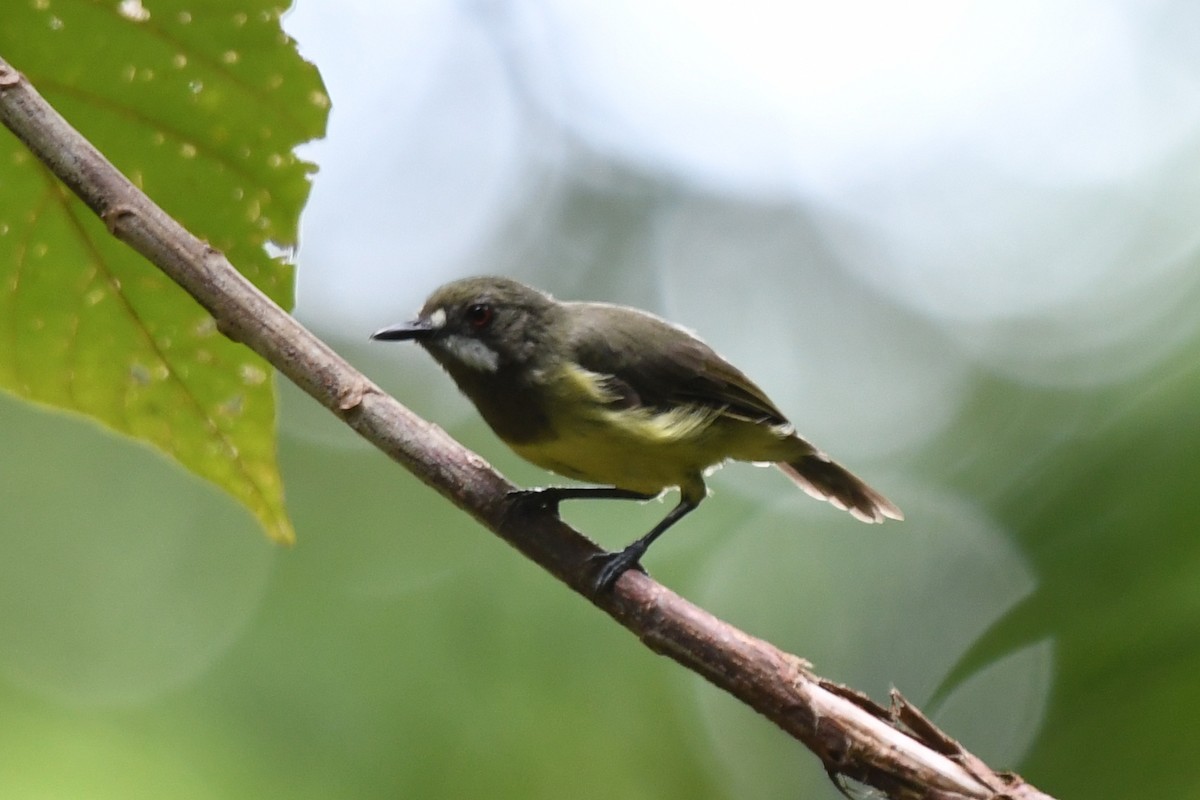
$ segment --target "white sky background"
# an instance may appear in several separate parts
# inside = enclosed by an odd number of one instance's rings
[[[548,123],[631,170],[693,187],[699,197],[790,205],[816,230],[843,278],[882,300],[908,336],[941,338],[968,360],[1036,382],[1085,385],[1128,378],[1160,360],[1195,332],[1200,198],[1200,6],[1185,1],[1079,0],[965,3],[952,0],[722,3],[693,0],[476,0],[407,0],[400,2],[301,0],[285,24],[322,71],[334,104],[328,138],[305,151],[321,168],[305,218],[299,260],[299,313],[355,337],[408,316],[431,287],[460,273],[494,271],[486,247],[510,219],[555,203],[553,182],[534,180],[556,156],[532,146],[534,125]],[[710,332],[685,313],[698,302],[693,267],[666,262],[647,264],[663,275],[664,310]],[[760,237],[733,231],[723,244],[743,258],[705,265],[715,275],[754,275]],[[712,226],[689,226],[686,201],[663,220],[663,237],[705,235]],[[781,314],[779,293],[763,281],[764,314]],[[918,357],[927,371],[944,354],[936,347]],[[932,380],[944,389],[958,378],[943,373]]]

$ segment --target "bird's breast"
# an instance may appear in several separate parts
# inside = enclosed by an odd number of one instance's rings
[[[588,482],[606,484],[650,494],[692,481],[707,467],[724,460],[725,454],[720,447],[713,448],[709,431],[720,411],[693,406],[679,406],[671,409],[631,408],[624,406],[606,385],[606,376],[569,364],[552,376],[543,376],[541,392],[545,392],[548,423],[546,436],[527,442],[508,442],[520,457],[561,475]]]

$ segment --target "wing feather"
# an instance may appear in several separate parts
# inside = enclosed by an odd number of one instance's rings
[[[606,376],[606,388],[615,395],[623,406],[670,410],[683,404],[718,409],[724,413],[777,425],[789,424],[782,413],[756,384],[697,337],[685,330],[651,314],[635,309],[599,303],[579,303],[581,313],[569,315],[573,322],[570,340],[573,357],[579,365],[590,371]]]

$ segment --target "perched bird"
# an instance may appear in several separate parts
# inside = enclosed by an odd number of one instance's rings
[[[728,460],[773,463],[805,491],[869,523],[904,517],[894,504],[806,441],[759,387],[695,335],[648,312],[603,302],[561,302],[535,288],[502,277],[476,277],[449,282],[430,295],[415,320],[376,331],[373,340],[415,340],[444,368],[498,436],[520,456],[540,467],[600,487],[553,487],[532,491],[539,502],[554,509],[561,500],[583,498],[649,499],[677,486],[681,501],[646,534],[619,552],[603,554],[595,580],[596,590],[610,588],[623,572],[634,566],[661,534],[698,506],[706,496],[705,472]]]

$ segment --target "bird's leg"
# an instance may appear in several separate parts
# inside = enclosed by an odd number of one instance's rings
[[[559,503],[564,500],[583,499],[603,499],[650,500],[657,496],[614,487],[585,487],[563,486],[516,490],[508,494],[509,501],[515,506],[522,506],[551,512],[557,516]]]
[[[621,574],[632,568],[640,568],[639,561],[651,544],[669,528],[698,506],[699,502],[684,498],[655,526],[646,534],[618,552],[599,554],[592,558],[602,563],[594,581],[594,590],[598,593],[612,588]]]

